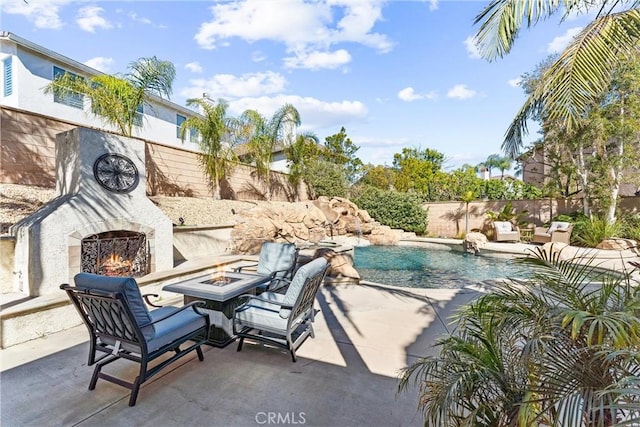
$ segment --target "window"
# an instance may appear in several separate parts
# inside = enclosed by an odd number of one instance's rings
[[[136,114],[134,118],[133,124],[136,126],[141,127],[143,124],[143,112],[144,114],[143,104],[140,104],[136,109]]]
[[[195,128],[189,128],[189,141],[192,143],[197,143],[198,141],[198,130]]]
[[[176,116],[176,127],[177,125],[176,136],[177,138],[181,138],[181,125],[186,121],[186,117],[178,114]]]
[[[64,104],[75,108],[82,109],[84,104],[83,101],[84,99],[82,94],[78,93],[74,93],[63,95],[56,95],[54,92],[54,102]],[[69,72],[58,67],[54,66],[53,69],[53,78],[67,74],[71,75],[74,78],[82,78],[75,74]]]
[[[4,79],[3,96],[10,96],[12,93],[13,84],[12,77],[12,58],[8,56],[3,62],[3,75]]]

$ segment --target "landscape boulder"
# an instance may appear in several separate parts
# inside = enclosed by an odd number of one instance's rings
[[[631,239],[617,238],[612,238],[604,240],[596,246],[597,249],[622,251],[627,250],[637,250],[639,243],[636,241]]]
[[[487,236],[482,233],[478,232],[469,232],[465,237],[463,243],[463,247],[464,251],[469,253],[478,254],[481,248],[485,246],[488,242]]]
[[[259,204],[250,209],[244,210],[238,215],[236,224],[231,234],[231,250],[235,253],[257,253],[259,249],[258,241],[290,242],[298,244],[315,244],[328,238],[351,235],[368,239],[372,244],[385,245],[396,245],[403,232],[382,226],[371,217],[367,211],[359,209],[357,205],[347,199],[338,197],[320,197],[316,200],[296,203],[279,203]]]

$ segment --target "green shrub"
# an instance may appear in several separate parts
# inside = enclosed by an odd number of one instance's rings
[[[402,193],[395,191],[388,191],[382,190],[372,187],[367,187],[359,196],[353,200],[359,208],[365,210],[376,220],[382,224],[387,226],[421,234],[426,232],[428,221],[428,216],[427,211],[423,209],[421,201],[417,196],[407,193]]]
[[[623,218],[621,221],[623,225],[622,228],[622,237],[640,241],[640,214],[635,214]]]
[[[575,242],[583,246],[590,247],[595,247],[601,242],[606,239],[614,237],[619,237],[622,235],[623,225],[620,221],[613,224],[608,223],[605,218],[595,217],[592,220],[586,219],[578,221],[574,226],[574,229],[572,235],[572,241],[575,240]]]

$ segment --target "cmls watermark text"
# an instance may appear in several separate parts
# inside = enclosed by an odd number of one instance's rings
[[[302,425],[306,423],[306,418],[304,412],[258,412],[255,417],[256,423],[260,425]]]

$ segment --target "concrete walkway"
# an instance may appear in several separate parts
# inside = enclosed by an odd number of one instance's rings
[[[1,350],[1,425],[6,426],[246,426],[277,424],[302,424],[310,426],[418,426],[423,424],[421,413],[417,411],[417,389],[396,396],[399,371],[419,357],[431,353],[434,340],[446,330],[444,324],[455,307],[472,299],[477,293],[471,290],[410,289],[373,284],[325,286],[319,291],[316,307],[321,310],[315,321],[316,337],[305,342],[300,349],[298,363],[292,363],[288,354],[280,350],[247,343],[240,353],[233,344],[223,349],[206,347],[203,363],[190,356],[171,365],[142,387],[135,407],[128,408],[128,390],[101,380],[94,391],[87,390],[93,367],[87,367],[87,330],[82,326]],[[136,365],[124,361],[105,368],[106,372],[132,379],[136,373]]]

